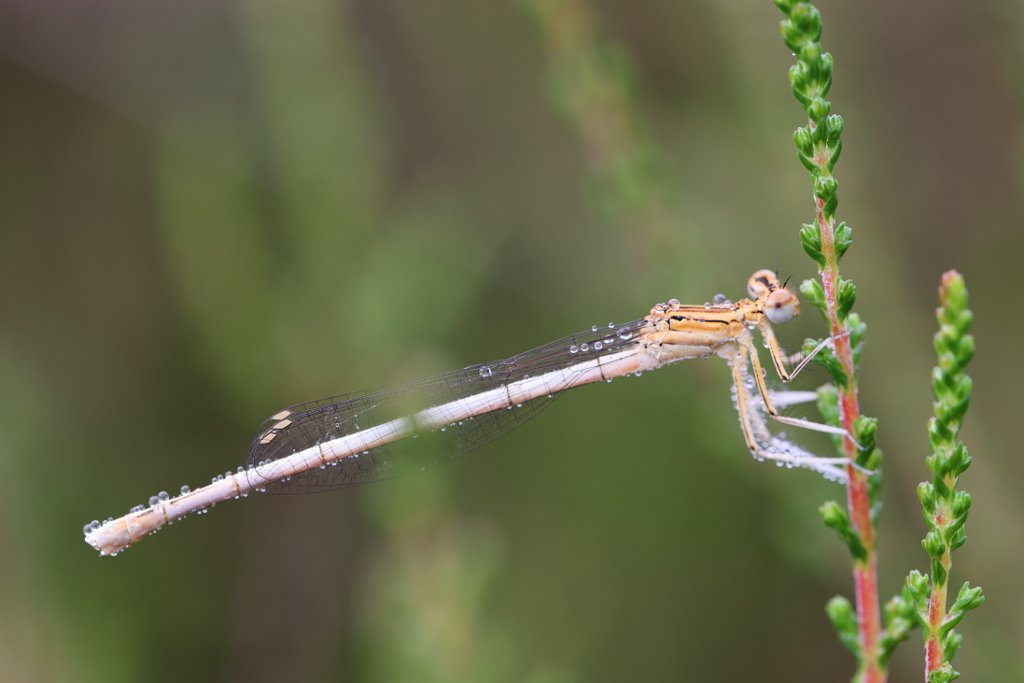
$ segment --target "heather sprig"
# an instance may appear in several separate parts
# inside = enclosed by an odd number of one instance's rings
[[[837,451],[851,462],[847,469],[847,506],[829,500],[819,510],[825,523],[845,542],[852,556],[857,608],[840,595],[829,602],[826,612],[839,633],[840,640],[857,658],[858,669],[854,680],[863,683],[883,683],[886,678],[885,664],[891,654],[891,645],[902,639],[905,623],[898,618],[903,613],[896,602],[892,611],[887,606],[884,632],[878,598],[875,547],[875,526],[880,510],[877,493],[881,479],[882,454],[876,445],[877,420],[861,416],[857,396],[857,378],[866,326],[852,309],[856,301],[856,285],[840,276],[839,262],[852,244],[852,229],[844,222],[836,223],[838,181],[833,172],[842,151],[843,118],[831,113],[831,104],[825,99],[833,82],[834,59],[821,48],[822,23],[819,11],[810,3],[793,0],[774,0],[786,18],[781,23],[782,39],[798,58],[789,73],[792,92],[806,113],[808,123],[793,133],[799,159],[811,174],[815,221],[803,225],[800,231],[801,245],[818,266],[821,281],[809,280],[800,285],[803,295],[825,316],[833,344],[814,359],[826,367],[835,386],[823,388],[819,395],[819,408],[828,423],[842,427],[848,435],[833,438]],[[818,342],[809,339],[803,349],[808,353]]]
[[[921,545],[931,558],[930,577],[915,570],[907,577],[905,591],[911,598],[916,616],[922,626],[925,643],[926,680],[932,683],[946,683],[960,676],[950,664],[963,639],[954,629],[966,612],[979,606],[984,600],[980,587],[971,588],[965,581],[948,613],[946,607],[952,553],[966,541],[965,525],[971,504],[971,495],[957,489],[960,475],[970,466],[972,460],[958,435],[971,398],[972,379],[963,372],[974,353],[974,338],[968,333],[973,315],[967,307],[968,296],[963,277],[954,270],[943,274],[939,291],[940,306],[937,310],[939,329],[933,340],[938,362],[932,373],[932,384],[935,401],[933,405],[934,416],[929,420],[928,429],[931,452],[926,461],[934,479],[919,485],[918,494],[929,529]]]

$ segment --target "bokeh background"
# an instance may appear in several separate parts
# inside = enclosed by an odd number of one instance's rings
[[[790,142],[802,112],[787,90],[790,56],[778,36],[779,13],[769,0],[523,0],[516,2],[356,0],[0,0],[0,681],[518,681],[846,681],[854,669],[822,612],[829,596],[853,592],[845,549],[818,520],[817,505],[844,492],[814,474],[756,463],[747,455],[729,399],[727,367],[712,360],[571,392],[521,430],[443,469],[355,490],[305,497],[254,496],[180,523],[111,560],[82,543],[82,524],[124,513],[158,491],[197,485],[242,463],[251,434],[266,416],[285,405],[506,357],[592,325],[632,320],[668,297],[699,304],[720,292],[739,298],[750,273],[766,266],[798,281],[816,273],[798,245],[797,228],[813,216],[809,180]],[[1021,281],[1024,15],[1019,2],[822,1],[826,47],[836,58],[833,111],[846,117],[838,215],[856,229],[842,270],[858,284],[858,310],[869,325],[861,392],[864,413],[878,417],[886,460],[879,562],[883,600],[898,590],[910,568],[927,568],[915,485],[925,477],[936,285],[948,267],[965,273],[976,318],[975,394],[963,435],[976,462],[962,481],[976,501],[952,579],[982,585],[989,600],[961,624],[965,644],[955,663],[969,681],[1024,681],[1024,502],[1020,450],[1023,323],[1015,304]],[[892,681],[919,680],[923,652],[916,632],[895,656]],[[780,330],[790,349],[824,329],[813,312]],[[825,453],[826,439],[800,435],[809,448]],[[813,366],[800,388],[827,381]]]

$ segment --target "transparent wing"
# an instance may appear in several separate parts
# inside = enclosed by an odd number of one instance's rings
[[[469,452],[513,430],[545,408],[558,395],[557,391],[524,403],[452,421],[446,425],[412,432],[378,446],[275,482],[273,463],[310,447],[392,422],[430,408],[443,408],[447,404],[519,381],[570,367],[583,361],[615,353],[636,343],[637,333],[645,323],[643,319],[624,324],[592,328],[508,359],[491,362],[392,387],[357,392],[294,406],[267,419],[253,440],[245,464],[252,486],[273,493],[304,493],[362,484],[429,467]]]

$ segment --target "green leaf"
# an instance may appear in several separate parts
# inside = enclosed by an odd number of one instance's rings
[[[950,663],[954,658],[962,642],[962,635],[951,630],[943,641],[943,652],[946,662],[945,666],[950,667],[949,670],[954,674],[954,678],[959,677],[959,673],[952,670]]]
[[[834,217],[835,211],[838,204],[838,194],[833,193],[830,198],[826,200],[822,209],[822,213],[826,220],[831,221]]]
[[[960,528],[949,543],[950,552],[959,548],[966,542],[967,538],[964,529]]]
[[[834,67],[834,60],[831,54],[825,53],[818,57],[817,79],[819,83],[819,93],[822,98],[829,93],[832,82],[832,75]],[[825,123],[830,137],[832,136],[832,128],[827,126],[828,120],[826,117]]]
[[[831,350],[825,349],[816,356],[815,361],[825,366],[836,385],[843,388],[849,387],[849,379],[840,361]]]
[[[798,127],[794,133],[794,142],[799,152],[803,153],[804,155],[811,156],[813,152],[813,143],[810,130],[808,127]]]
[[[827,315],[825,297],[825,293],[822,284],[817,280],[810,279],[802,282],[799,289],[811,305],[819,309],[823,315]]]
[[[968,469],[973,459],[968,454],[966,447],[962,442],[958,442],[954,449],[954,454],[955,460],[958,464],[954,472],[955,476],[959,477],[962,473]]]
[[[828,137],[829,141],[838,141],[844,129],[845,123],[842,117],[838,115],[830,115],[826,121],[826,125],[828,133]],[[831,54],[827,56],[831,61]]]
[[[941,562],[941,558],[937,556],[933,556],[930,564],[932,581],[933,586],[940,589],[947,584],[948,577],[948,572]]]
[[[982,604],[985,599],[982,593],[981,587],[970,588],[969,582],[965,582],[959,592],[957,598],[950,611],[968,611],[976,608]]]
[[[814,6],[804,2],[797,2],[792,5],[789,14],[790,20],[799,30],[806,43],[817,42],[820,38],[822,28],[821,24],[820,13]],[[797,47],[793,52],[799,52],[801,48]]]
[[[864,337],[866,333],[867,326],[861,320],[858,314],[851,312],[848,317],[847,322],[847,326],[850,331],[850,341],[852,350],[855,372],[859,371],[861,358],[864,344]]]
[[[812,100],[810,104],[807,108],[807,112],[810,119],[818,123],[818,127],[822,129],[821,134],[823,139],[827,133],[827,130],[823,124],[824,119],[828,116],[831,106],[829,102],[820,96],[816,96]]]
[[[962,466],[965,458],[967,458],[967,452],[962,443],[958,443],[950,452],[946,460],[946,471],[956,477]]]
[[[839,283],[839,291],[836,295],[836,313],[839,317],[840,321],[846,321],[846,317],[850,314],[850,310],[857,301],[857,289],[851,281],[840,278]]]
[[[942,535],[944,542],[950,547],[951,551],[953,543],[961,538],[961,537],[966,538],[963,528],[966,518],[960,518],[962,519],[955,520],[944,528]]]
[[[823,176],[815,179],[814,183],[813,192],[814,196],[820,199],[827,201],[833,196],[836,191],[838,186],[838,182],[835,178]]]
[[[905,581],[905,587],[914,602],[917,612],[923,616],[927,614],[927,609],[930,596],[929,591],[929,583],[928,579],[924,574],[917,570],[912,570]]]
[[[949,614],[944,618],[938,630],[939,638],[944,639],[963,618],[964,612],[962,611],[956,611]]]
[[[919,624],[919,619],[915,608],[914,599],[905,585],[900,594],[896,595],[886,603],[883,612],[885,627],[880,640],[882,649],[880,656],[880,663],[884,666],[892,656],[898,644],[909,637],[910,631]]]
[[[801,63],[807,65],[809,71],[816,80],[820,74],[817,63],[821,56],[821,45],[815,42],[809,42],[802,47],[798,57]]]
[[[825,524],[835,530],[838,535],[847,545],[851,554],[855,560],[864,561],[867,557],[867,552],[860,537],[854,529],[847,513],[836,501],[828,501],[819,508],[819,512]]]
[[[830,153],[828,157],[827,168],[830,173],[833,172],[834,168],[840,157],[843,147],[843,143],[841,139],[832,144]],[[838,255],[841,259],[841,254]]]
[[[936,530],[930,530],[922,541],[922,546],[926,553],[933,558],[942,556],[945,551],[945,544],[940,533]]]
[[[826,604],[826,613],[836,630],[841,643],[859,660],[861,656],[861,651],[859,640],[858,624],[851,603],[845,597],[836,595]]]
[[[883,502],[879,500],[874,500],[871,505],[870,514],[870,518],[872,526],[876,526],[884,507]],[[877,490],[870,492],[870,497],[875,498]],[[876,467],[874,469],[876,473],[881,472]]]
[[[948,457],[941,450],[944,439],[943,435],[938,427],[934,430],[930,429],[930,441],[932,441],[934,453],[926,458],[926,463],[929,468],[936,476],[934,484],[939,495],[945,497],[948,493],[948,489],[942,479],[947,471]],[[933,425],[930,423],[929,428]]]
[[[937,670],[932,672],[929,677],[929,683],[949,683],[959,677],[959,673],[952,669],[951,665],[948,662],[944,664]]]
[[[827,424],[834,426],[840,426],[840,413],[838,401],[838,392],[834,384],[826,384],[818,388],[818,397],[817,406],[819,411],[824,418]],[[828,434],[837,452],[841,452],[843,445],[844,437],[836,434]]]
[[[925,482],[921,482],[918,486],[917,490],[919,499],[922,505],[922,509],[925,515],[925,519],[931,523],[931,514],[934,509],[936,501],[935,498],[935,488],[931,483]]]
[[[837,255],[837,259],[841,259],[852,243],[852,229],[844,222],[840,222],[835,229],[833,238]]]
[[[803,224],[800,231],[801,244],[806,253],[821,267],[825,266],[826,259],[822,253],[821,235],[819,227],[815,224]],[[821,294],[822,306],[824,301],[824,293],[822,289]]]
[[[953,516],[959,518],[967,515],[972,503],[972,498],[968,492],[964,491],[956,491],[953,496],[952,509]]]
[[[878,422],[876,418],[869,417],[861,415],[853,423],[854,437],[863,450],[873,450],[875,446]]]

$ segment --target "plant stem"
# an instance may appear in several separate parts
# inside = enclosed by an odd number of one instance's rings
[[[878,646],[881,624],[873,525],[871,517],[871,502],[868,487],[868,475],[852,466],[858,455],[858,445],[848,436],[843,439],[843,454],[852,461],[847,467],[847,504],[849,516],[866,552],[864,559],[855,559],[853,572],[856,596],[856,607],[862,657],[859,679],[865,683],[885,683],[886,671],[879,665]],[[840,424],[850,434],[854,433],[856,420],[860,415],[851,342],[848,325],[839,318],[837,298],[839,277],[838,256],[835,248],[834,219],[825,217],[825,200],[816,197],[817,220],[821,236],[821,252],[826,261],[820,269],[831,335],[835,341],[835,354],[849,380],[846,386],[839,386]],[[818,163],[822,176],[831,177],[831,173],[822,159]]]
[[[927,619],[928,624],[925,631],[928,635],[925,644],[926,665],[925,672],[925,682],[929,681],[932,673],[940,670],[945,662],[945,655],[940,632],[940,628],[946,616],[947,594],[948,581],[939,585],[933,582],[929,603]],[[940,560],[948,577],[951,566],[951,555],[947,546]]]
[[[940,670],[945,663],[945,655],[940,632],[940,628],[946,616],[948,580],[940,582],[931,581],[931,592],[928,603],[925,650],[925,682],[929,681],[932,673]],[[954,517],[947,500],[938,505],[935,515],[936,524],[941,527],[949,523]],[[945,571],[945,576],[948,577],[951,569],[951,552],[947,544],[938,560]],[[942,478],[950,490],[956,489],[957,479],[948,475]]]

